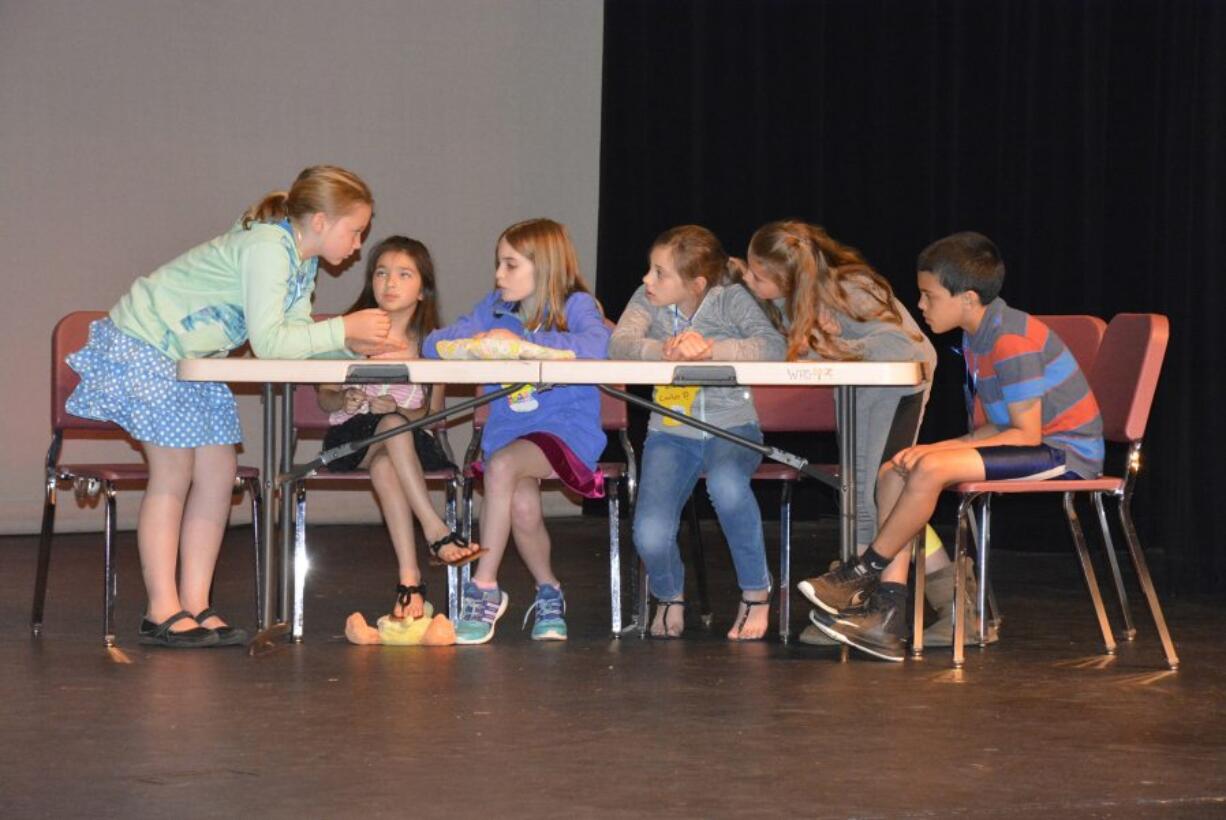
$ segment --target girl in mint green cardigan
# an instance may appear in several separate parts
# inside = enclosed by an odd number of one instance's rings
[[[340,167],[318,166],[303,170],[288,192],[270,193],[226,233],[188,251],[135,283],[107,316],[91,325],[87,346],[67,358],[82,379],[65,406],[74,415],[116,423],[142,445],[150,475],[138,522],[138,544],[149,604],[139,630],[141,643],[173,647],[240,645],[246,641],[245,631],[230,626],[210,608],[209,593],[228,514],[237,461],[234,445],[242,438],[236,403],[225,384],[178,382],[175,363],[178,359],[222,355],[248,341],[256,356],[284,358],[372,353],[385,349],[390,320],[383,310],[369,310],[317,323],[310,319],[310,303],[319,257],[338,265],[358,250],[372,211],[371,192],[361,179]]]

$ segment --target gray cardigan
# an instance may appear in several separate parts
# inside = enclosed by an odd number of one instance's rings
[[[687,329],[692,329],[713,342],[712,359],[720,361],[782,361],[786,354],[786,341],[774,327],[752,295],[741,284],[712,286],[691,317],[685,317],[675,306],[655,307],[646,299],[644,286],[638,288],[627,305],[610,339],[608,350],[608,359],[661,360],[664,342]],[[690,416],[725,429],[758,422],[751,392],[747,387],[723,388],[702,387],[690,408]],[[653,412],[649,424],[649,432],[662,432],[695,438],[708,435],[688,425],[665,426],[663,417]]]

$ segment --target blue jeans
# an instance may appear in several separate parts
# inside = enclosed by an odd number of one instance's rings
[[[707,489],[732,556],[741,590],[764,590],[771,584],[767,567],[760,509],[750,487],[750,477],[763,459],[758,453],[719,438],[696,439],[654,431],[646,439],[635,509],[633,532],[635,546],[648,571],[650,591],[660,600],[679,598],[684,593],[684,570],[677,541],[681,513],[701,474],[705,474]],[[733,434],[761,443],[763,434],[755,423],[728,430]]]

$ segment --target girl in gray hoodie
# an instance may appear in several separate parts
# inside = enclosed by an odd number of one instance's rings
[[[728,637],[733,640],[758,640],[766,633],[771,582],[767,568],[760,510],[750,488],[750,478],[762,459],[758,453],[658,414],[652,414],[645,443],[633,527],[634,543],[649,572],[649,588],[658,603],[650,634],[657,637],[679,637],[684,627],[684,571],[676,539],[681,513],[700,476],[705,476],[708,493],[731,552],[743,598]],[[786,342],[754,298],[739,282],[739,268],[712,233],[701,226],[687,225],[666,230],[651,246],[650,268],[623,313],[609,343],[609,359],[696,361],[705,360],[783,360]],[[657,403],[759,443],[762,439],[750,389],[742,387],[657,386],[653,396]]]
[[[788,359],[887,361],[917,361],[923,365],[924,379],[920,386],[861,388],[857,393],[855,429],[858,500],[856,535],[857,551],[862,553],[872,541],[878,526],[878,504],[888,510],[894,501],[875,497],[878,470],[897,451],[914,444],[937,361],[935,348],[897,297],[886,279],[876,272],[856,249],[838,242],[818,226],[792,220],[769,223],[756,231],[749,245],[745,285],[763,301],[777,326],[788,336]],[[933,533],[936,550],[925,551],[930,574],[950,565]],[[814,627],[801,634],[801,642],[828,643]],[[799,584],[800,591],[811,599],[807,579]],[[909,560],[909,549],[896,560]]]

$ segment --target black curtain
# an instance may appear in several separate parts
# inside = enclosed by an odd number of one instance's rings
[[[1158,574],[1175,589],[1226,590],[1226,551],[1216,483],[1226,451],[1216,408],[1226,406],[1219,370],[1226,343],[1226,206],[1226,3],[1109,0],[976,2],[607,0],[605,15],[598,293],[610,316],[617,316],[644,272],[650,240],[669,226],[692,222],[708,226],[739,256],[756,226],[774,218],[797,217],[822,224],[837,238],[861,249],[909,305],[915,302],[914,259],[927,242],[958,229],[982,230],[999,244],[1009,269],[1003,296],[1031,313],[1162,312],[1172,320],[1172,339],[1146,440],[1147,459],[1133,509]],[[935,339],[943,357],[923,436],[927,440],[961,433],[960,365],[946,337]],[[1036,536],[1050,546],[1066,542],[1057,506],[1042,518],[1054,529]]]

